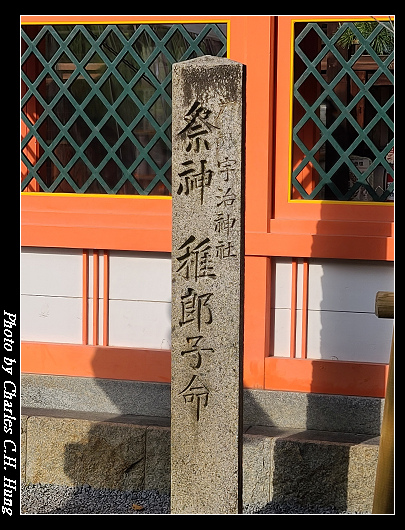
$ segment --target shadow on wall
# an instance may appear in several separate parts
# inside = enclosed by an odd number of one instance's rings
[[[299,424],[304,431],[290,434],[287,429],[274,440],[271,461],[271,497],[274,502],[289,500],[305,504],[333,506],[342,511],[349,509],[361,512],[370,512],[372,507],[377,461],[378,435],[382,417],[381,399],[377,398],[366,398],[350,396],[332,396],[317,394],[320,382],[324,381],[323,367],[314,362],[312,376],[312,388],[314,393],[301,394],[302,398],[295,403],[300,410],[301,419],[292,418],[290,426]],[[392,325],[378,320],[374,313],[375,294],[379,290],[392,290],[391,276],[386,263],[349,260],[316,259],[325,252],[319,245],[319,239],[314,238],[310,262],[316,268],[317,292],[310,308],[308,320],[308,356],[333,361],[388,362]],[[249,405],[263,421],[279,423],[286,419],[279,417],[275,408],[270,408],[272,417],[265,417],[269,408],[263,409],[258,400],[251,399]],[[286,392],[279,402],[285,404],[290,398],[290,393]],[[290,407],[290,414],[297,414],[297,410]],[[386,255],[381,248],[381,255]]]
[[[128,489],[144,489],[145,463],[146,427],[131,426],[132,428],[122,424],[123,417],[117,416],[112,423],[101,423],[85,422],[77,425],[77,429],[81,428],[83,432],[76,432],[79,439],[77,443],[65,445],[64,466],[65,474],[69,477],[74,485],[88,484],[95,488]]]
[[[93,487],[126,490],[155,490],[167,493],[170,489],[170,385],[161,383],[145,383],[140,382],[97,378],[99,359],[103,366],[104,355],[95,353],[92,363],[96,386],[94,393],[99,402],[94,405],[94,410],[109,410],[109,413],[96,414],[95,419],[99,416],[101,421],[82,421],[77,427],[82,430],[77,436],[77,442],[66,444],[64,459],[64,473],[74,485],[88,484]]]
[[[263,466],[268,465],[270,498],[275,503],[288,501],[302,505],[310,505],[328,508],[333,507],[340,511],[353,510],[366,513],[371,510],[377,461],[377,446],[381,414],[381,399],[344,396],[332,396],[316,394],[258,391],[252,390],[245,392],[245,418],[255,420],[257,426],[248,430],[248,434],[260,434],[274,438],[261,440],[268,452],[269,464],[263,456]],[[245,449],[250,455],[258,441],[248,435],[245,440]],[[274,425],[278,427],[258,427],[261,425]]]
[[[253,427],[244,440],[245,466],[258,466],[256,480],[247,479],[245,487],[246,501],[254,502],[257,484],[266,491],[260,493],[258,501],[279,502],[291,501],[299,504],[331,507],[343,511],[354,506],[360,511],[367,511],[369,507],[364,507],[364,497],[373,498],[375,450],[364,445],[372,444],[379,418],[379,400],[356,398],[352,401],[346,396],[331,396],[245,390],[245,426],[275,425],[279,428]],[[72,485],[88,484],[94,487],[130,490],[155,489],[166,493],[170,492],[170,386],[166,384],[119,381],[96,378],[93,399],[99,400],[94,405],[94,410],[105,410],[108,401],[110,411],[115,410],[114,414],[97,414],[93,421],[72,421],[67,441],[64,445],[64,474]],[[352,417],[345,422],[332,417],[340,409],[343,416],[357,416],[365,434],[325,432],[329,429],[348,430],[353,426]],[[96,353],[93,362],[96,375],[98,357]],[[361,491],[360,500],[356,501],[356,490]],[[264,433],[265,438],[248,435]],[[152,416],[141,416],[147,410]],[[368,423],[364,425],[364,416],[368,417]]]
[[[371,512],[375,482],[377,459],[375,448],[380,439],[357,434],[372,431],[368,422],[373,421],[380,425],[383,417],[379,399],[361,398],[346,396],[324,396],[314,393],[307,393],[306,429],[333,430],[334,419],[332,410],[328,408],[328,400],[335,400],[335,413],[340,420],[339,433],[311,433],[311,440],[300,444],[295,443],[297,436],[293,436],[294,440],[283,439],[276,442],[274,454],[275,476],[273,481],[278,491],[274,492],[275,497],[294,497],[298,492],[318,504],[332,503],[338,509]],[[363,362],[388,362],[389,355],[390,333],[385,323],[381,323],[374,314],[375,293],[388,285],[383,263],[348,260],[322,260],[317,263],[322,268],[319,293],[321,298],[317,318],[320,318],[319,349],[320,358],[334,360],[353,360]],[[323,378],[322,367],[314,362],[312,373],[312,388],[315,393],[319,382]],[[323,254],[322,243],[314,237],[311,251],[312,263],[316,262],[316,257]],[[345,428],[345,418],[349,418],[351,425]],[[378,282],[378,275],[381,270],[382,284]],[[308,316],[308,327],[311,327],[310,310]],[[369,414],[374,404],[376,414]],[[311,356],[311,348],[309,343],[307,355]],[[322,208],[319,225],[323,219]],[[376,332],[378,326],[381,332]]]
[[[327,508],[332,507],[341,512],[346,511],[364,513],[371,513],[377,462],[377,454],[375,447],[378,443],[378,438],[371,438],[367,435],[357,435],[345,433],[328,433],[316,431],[305,431],[301,433],[277,439],[274,446],[273,454],[272,501],[290,500],[303,505],[313,505]]]
[[[102,422],[77,422],[76,427],[78,431],[77,442],[65,444],[64,461],[64,472],[71,484],[78,486],[87,484],[95,488],[105,488],[129,491],[148,490],[154,490],[166,493],[170,491],[170,432],[168,419],[151,421],[141,417],[130,417],[126,415],[116,416],[111,415]]]
[[[307,505],[332,506],[341,511],[355,508],[359,511],[370,511],[371,505],[364,506],[364,498],[372,501],[376,466],[375,435],[381,420],[381,404],[379,399],[344,396],[331,396],[309,393],[297,397],[292,394],[261,391],[246,391],[245,425],[278,426],[277,432],[267,432],[266,437],[275,436],[268,447],[269,499],[274,502],[290,500]],[[105,487],[121,489],[160,489],[168,490],[170,486],[170,390],[168,385],[158,383],[145,385],[131,394],[130,388],[133,382],[97,378],[96,383],[118,414],[106,422],[89,422],[82,432],[77,433],[77,442],[66,444],[64,471],[74,484],[79,485],[87,483],[95,487]],[[322,359],[341,358],[341,352],[331,348],[331,343],[339,344],[339,340],[331,342],[331,338],[347,335],[348,331],[345,322],[357,317],[359,324],[349,326],[353,338],[353,351],[367,339],[361,319],[374,317],[374,297],[376,291],[387,287],[375,284],[375,291],[366,294],[371,308],[359,307],[357,311],[344,310],[352,307],[357,295],[353,291],[354,278],[342,277],[343,285],[332,285],[327,275],[321,274],[320,279],[322,296],[317,317],[321,319],[320,348]],[[291,418],[281,417],[287,409],[287,400],[291,400],[290,411],[296,408]],[[97,353],[92,361],[95,378],[99,372]],[[323,376],[315,370],[312,375],[313,387],[317,388],[317,380]],[[151,425],[150,418],[141,418],[145,411],[156,419],[156,426]],[[128,427],[130,419],[127,414],[137,415],[136,424]],[[329,304],[336,296],[340,300],[337,309]],[[252,438],[246,437],[244,446],[248,451]],[[386,351],[378,353],[388,357],[389,346],[388,341]],[[314,243],[313,256],[320,255]],[[299,432],[291,432],[290,427],[298,428]],[[269,404],[265,395],[270,396],[273,401]],[[365,287],[359,282],[359,290]]]

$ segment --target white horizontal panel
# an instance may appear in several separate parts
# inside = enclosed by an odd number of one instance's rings
[[[374,313],[375,296],[377,291],[393,291],[394,270],[392,263],[387,262],[343,260],[311,260],[309,266],[309,290],[308,303],[309,309],[316,310],[359,312]]]
[[[171,302],[171,254],[159,253],[125,252],[110,251],[110,282],[109,295],[110,299]]]
[[[291,308],[292,284],[292,262],[291,258],[279,258],[272,258],[273,265],[272,286],[274,290],[272,297],[272,307],[288,309]],[[296,309],[302,309],[303,281],[303,266],[302,259],[299,259],[297,265],[297,274]]]
[[[308,311],[308,321],[307,358],[320,359],[384,363],[389,361],[389,352],[392,330],[392,320],[386,319],[378,319],[372,314],[323,311]],[[272,309],[271,339],[273,347],[273,356],[278,357],[290,357],[290,341],[291,311],[287,309]],[[302,311],[296,310],[296,357],[301,358],[302,315]]]
[[[99,297],[98,306],[98,345],[103,345],[103,341],[104,311],[104,299]],[[88,308],[88,337],[87,337],[89,345],[94,345],[93,336],[93,298],[89,298],[87,306]]]
[[[291,309],[272,309],[273,321],[272,332],[273,350],[273,355],[276,357],[290,357],[290,340],[291,318]],[[295,346],[296,350],[296,357],[301,357],[302,333],[302,310],[296,310],[296,342]]]
[[[71,298],[21,295],[21,340],[34,341],[68,343],[81,343],[82,339],[82,301],[78,298]]]
[[[272,309],[272,321],[274,325],[271,330],[271,338],[274,350],[274,357],[289,357],[290,353],[290,337],[291,317],[291,313],[290,309]]]
[[[349,361],[387,363],[389,359],[389,355],[393,325],[392,320],[386,319],[378,319],[375,315],[366,313],[353,313],[326,311],[308,311],[308,344],[307,357],[315,359],[331,359]]]
[[[159,349],[169,349],[171,345],[171,304],[166,302],[151,302],[116,300],[110,300],[109,307],[109,346],[118,346]]]
[[[291,258],[272,258],[273,266],[272,284],[273,294],[273,307],[278,308],[291,308],[291,287],[292,265]]]
[[[53,249],[24,247],[21,251],[21,294],[82,297],[82,251],[73,249]]]

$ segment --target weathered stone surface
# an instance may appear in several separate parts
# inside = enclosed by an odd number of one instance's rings
[[[371,511],[378,451],[378,438],[367,440],[367,436],[361,436],[348,433],[327,433],[320,431],[303,431],[274,439],[272,459],[271,499],[277,501],[293,500],[301,504],[311,504],[321,506],[333,506],[339,510],[366,512]]]
[[[371,512],[380,439],[351,433],[337,433],[257,426],[251,426],[243,436],[243,502],[262,506],[274,500],[329,507],[333,505],[343,510],[364,513]],[[73,422],[71,417],[61,424],[62,417],[48,416],[23,416],[27,437],[27,464],[22,453],[22,481],[34,483],[52,483],[66,485],[96,484],[101,487],[119,487],[123,483],[122,489],[155,489],[170,494],[170,428],[160,425],[135,424],[139,417],[122,416],[118,418],[121,429],[110,418],[86,420],[79,411],[78,416]],[[87,442],[94,432],[103,433],[103,440],[99,442],[99,450],[104,447],[111,448],[104,457],[93,459]],[[78,466],[65,468],[67,454],[79,446],[83,446],[77,454],[84,464],[78,473]],[[143,464],[145,469],[145,481],[141,482]],[[126,481],[122,480],[126,469],[127,474]],[[145,459],[139,460],[144,453]]]
[[[80,411],[86,412],[102,412],[118,414],[147,415],[151,416],[170,417],[170,389],[169,384],[148,382],[116,380],[98,378],[59,376],[40,374],[21,374],[22,391],[21,396],[23,407]]]
[[[243,439],[243,504],[255,504],[263,506],[270,502],[271,478],[271,459],[273,440],[271,437],[258,435],[244,434]]]
[[[164,416],[170,422],[170,384],[148,382],[93,379],[85,377],[76,377],[28,374],[21,374],[21,403],[23,408],[52,409],[65,408],[65,415],[71,409],[75,414],[79,411],[121,414],[156,416],[160,421]],[[378,436],[380,431],[385,399],[369,397],[347,396],[250,389],[243,389],[244,423],[248,425],[259,425],[340,432],[361,433]],[[61,397],[65,395],[65,401],[61,402]],[[68,394],[69,400],[65,402]]]
[[[77,485],[88,484],[94,487],[124,489],[142,489],[144,485],[145,453],[145,439],[146,427],[127,424],[101,423],[92,421],[66,418],[32,417],[27,420],[27,438],[26,481],[34,483],[53,483],[65,485]]]
[[[243,216],[243,65],[227,59],[206,56],[173,65],[172,162],[173,225],[172,240],[172,356],[171,409],[171,505],[172,513],[238,513],[241,505],[240,484],[241,422],[242,417],[241,386],[243,282]]]
[[[371,513],[372,510],[377,468],[379,445],[380,436],[375,438],[350,447],[349,461],[347,467],[348,471],[347,490],[347,506],[349,510],[359,512],[367,512]]]
[[[360,433],[370,435],[379,435],[384,405],[384,400],[379,398],[308,393],[244,389],[244,423],[248,425],[264,425],[285,428],[305,429],[349,433]]]
[[[150,490],[155,490],[166,493],[170,493],[170,428],[159,426],[148,426],[146,433],[146,450],[145,473],[145,489]]]
[[[27,423],[27,416],[25,415],[21,415],[21,449],[20,447],[21,455],[21,481],[22,483],[26,481],[25,471],[26,469],[26,445]]]

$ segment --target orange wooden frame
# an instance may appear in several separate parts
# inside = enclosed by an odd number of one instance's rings
[[[377,363],[367,363],[343,361],[302,359],[295,359],[269,357],[265,358],[265,384],[264,388],[273,390],[294,391],[310,393],[318,393],[376,397],[384,398],[388,374],[388,365]]]
[[[83,250],[83,270],[82,293],[82,344],[87,346],[88,342],[88,311],[89,289],[89,250]]]
[[[386,365],[369,363],[348,363],[306,359],[306,317],[304,313],[307,295],[308,261],[309,257],[379,260],[393,260],[392,206],[319,203],[303,201],[288,202],[289,111],[289,89],[291,66],[291,16],[183,16],[115,17],[114,21],[108,16],[22,16],[22,23],[103,22],[228,21],[228,57],[246,64],[246,159],[245,332],[244,387],[279,390],[383,396],[385,387]],[[125,250],[171,252],[171,197],[156,197],[23,193],[21,199],[21,246],[83,248],[83,345],[69,345],[27,342],[22,344],[21,368],[24,372],[166,382],[170,381],[170,351],[109,347],[108,342],[108,250]],[[292,256],[304,258],[304,284],[301,358],[270,358],[270,312],[271,256]],[[93,322],[93,330],[88,330],[89,268],[89,249],[96,249],[93,255],[103,254],[104,266],[103,346],[98,345],[98,317]],[[295,341],[291,341],[291,352],[295,353]],[[93,338],[93,345],[89,345],[89,333]]]
[[[155,197],[30,193],[21,193],[21,245],[26,246],[39,246],[81,248],[98,248],[128,250],[162,251],[171,252],[171,197]],[[273,84],[272,54],[269,63],[269,51],[272,46],[274,17],[262,16],[218,16],[212,17],[196,16],[120,17],[113,22],[154,22],[219,21],[228,22],[228,56],[247,65],[248,76],[246,92],[248,104],[246,126],[247,143],[246,156],[246,173],[260,176],[260,182],[252,178],[251,185],[246,185],[246,216],[248,223],[247,230],[266,231],[270,193],[269,169],[271,137],[272,105],[269,89]],[[101,22],[111,22],[111,16],[22,16],[21,23]]]
[[[229,57],[247,65],[246,108],[246,255],[289,256],[293,247],[296,255],[328,258],[393,260],[393,205],[332,203],[319,201],[288,201],[289,178],[288,165],[290,142],[290,91],[284,88],[290,86],[291,60],[291,21],[302,17],[236,16],[217,16],[211,20],[229,20]],[[21,193],[21,242],[23,246],[45,246],[56,247],[170,251],[170,197],[155,197],[28,193]],[[51,16],[23,16],[22,23],[38,23],[71,21],[111,21],[108,16]],[[146,21],[169,21],[172,17],[148,17]],[[208,21],[210,17],[191,17],[196,21]],[[120,21],[134,20],[134,17],[120,17]],[[191,18],[178,16],[176,21],[185,21]]]
[[[285,234],[291,241],[294,234],[302,234],[308,243],[300,245],[308,247],[305,255],[329,257],[327,237],[339,247],[346,246],[346,253],[340,254],[339,248],[335,257],[365,259],[393,260],[392,226],[393,220],[393,203],[359,203],[353,202],[290,200],[290,175],[292,96],[292,84],[291,80],[293,63],[293,21],[358,20],[374,20],[370,17],[349,16],[280,16],[278,21],[277,44],[277,119],[275,125],[275,158],[274,195],[273,208],[269,230],[273,234]],[[350,244],[350,240],[354,236],[354,245]],[[366,251],[367,246],[374,249]]]
[[[169,383],[171,379],[170,364],[170,350],[138,349],[98,346],[28,342],[23,342],[21,350],[21,371],[27,373],[87,377]],[[265,361],[266,367],[266,377],[263,386],[254,385],[255,387],[276,390],[379,397],[384,397],[388,370],[388,365],[372,363],[340,362],[324,360],[305,360],[297,359],[293,362],[287,358],[267,357]]]
[[[99,345],[86,345],[27,342],[21,344],[21,371],[26,373],[59,375],[143,381],[161,382],[170,383],[170,350],[135,349],[131,348],[108,347]]]

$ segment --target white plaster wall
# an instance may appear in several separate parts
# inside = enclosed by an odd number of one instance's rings
[[[109,265],[109,346],[118,346],[159,349],[169,349],[171,344],[171,263],[170,254],[111,251]],[[81,250],[63,249],[23,248],[21,254],[21,339],[28,341],[55,342],[78,344],[82,343],[82,305],[83,259]],[[93,253],[90,251],[89,260],[88,326],[89,330],[88,342],[92,345],[93,299]],[[104,273],[103,258],[100,252],[99,259],[99,344],[103,343],[103,293]]]
[[[393,325],[392,320],[378,319],[374,314],[375,293],[380,290],[393,291],[393,263],[341,260],[309,260],[308,332],[307,358],[314,358],[377,362],[388,362],[389,348]],[[116,346],[161,349],[169,349],[171,342],[171,254],[111,251],[109,267],[110,290],[109,295],[109,345]],[[32,341],[82,343],[82,250],[67,249],[23,248],[21,255],[21,340]],[[290,352],[291,289],[291,258],[273,258],[271,327],[274,356],[288,357]],[[296,351],[299,358],[301,352],[302,292],[302,261],[298,266]],[[103,316],[103,258],[99,256],[99,344],[102,344]],[[92,344],[92,286],[93,256],[90,252],[89,270],[89,343]]]
[[[132,346],[157,349],[170,349],[171,343],[171,254],[111,251],[110,256],[109,331],[109,344],[113,346]]]
[[[367,362],[388,362],[393,324],[392,320],[378,319],[374,314],[375,293],[380,290],[392,291],[394,287],[394,271],[393,264],[388,262],[339,260],[309,260],[308,310],[308,328],[307,357],[317,359],[334,359]],[[275,356],[288,357],[290,352],[291,292],[291,258],[273,258],[273,271],[272,284],[274,288],[272,299],[272,337]],[[302,261],[298,266],[297,297],[297,322],[296,345],[297,357],[301,356],[302,310]]]
[[[21,252],[21,278],[20,282],[21,302],[21,340],[34,341],[68,343],[81,343],[82,339],[82,251],[70,249],[23,248]]]

